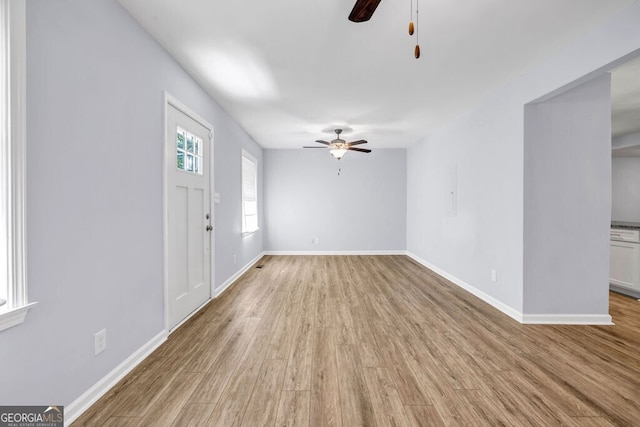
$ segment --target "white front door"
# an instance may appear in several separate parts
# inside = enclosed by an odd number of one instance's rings
[[[166,174],[166,234],[165,255],[166,259],[168,327],[172,329],[211,297],[211,267],[212,213],[210,203],[211,170],[212,130],[193,118],[179,110],[168,102],[166,106],[167,127],[165,144]]]

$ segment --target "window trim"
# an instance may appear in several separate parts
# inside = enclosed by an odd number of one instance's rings
[[[7,93],[7,101],[3,108],[7,125],[0,144],[6,174],[3,180],[3,191],[6,203],[6,214],[7,250],[7,301],[0,315],[0,331],[22,323],[26,317],[28,310],[38,303],[28,301],[26,271],[26,128],[26,11],[25,2],[21,0],[0,0],[1,18],[5,20],[0,46],[4,59],[8,58],[8,63],[3,61],[2,79],[0,83]]]
[[[241,165],[241,193],[242,215],[242,222],[241,226],[242,236],[247,236],[259,231],[260,227],[259,221],[258,202],[258,162],[257,158],[247,151],[242,148]],[[244,180],[244,161],[245,159],[251,162],[255,165],[255,184],[256,206],[256,228],[251,230],[247,230],[246,226],[245,203]]]

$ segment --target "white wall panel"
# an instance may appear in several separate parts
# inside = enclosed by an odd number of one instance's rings
[[[613,221],[640,222],[640,157],[614,157],[612,160],[612,208],[611,217]]]
[[[524,223],[524,314],[608,314],[609,242],[609,231],[611,216],[611,82],[609,73],[599,77],[548,100],[528,105],[525,110]]]
[[[376,149],[372,147],[372,153],[347,153],[339,163],[325,150],[316,149],[282,150],[265,150],[265,203],[267,231],[266,251],[308,251],[315,252],[350,251],[404,251],[406,247],[406,155],[405,149]],[[338,176],[338,167],[342,170]]]

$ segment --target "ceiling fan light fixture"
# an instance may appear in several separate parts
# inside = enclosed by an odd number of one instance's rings
[[[368,143],[364,139],[348,142],[340,138],[340,134],[342,133],[342,129],[339,128],[334,130],[337,136],[338,137],[330,142],[323,140],[314,141],[321,144],[326,147],[312,146],[303,146],[303,148],[328,148],[331,155],[337,160],[341,159],[347,151],[353,151],[365,153],[370,153],[372,150],[360,148],[355,146]]]
[[[338,147],[330,150],[331,155],[338,160],[340,160],[347,151],[347,149],[343,147]]]

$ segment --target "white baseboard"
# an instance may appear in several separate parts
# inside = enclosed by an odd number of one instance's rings
[[[123,378],[127,374],[147,357],[167,339],[168,332],[163,331],[149,341],[78,398],[70,404],[65,406],[65,426],[69,425],[79,417]],[[173,331],[208,304],[225,290],[264,256],[264,253],[261,253],[244,267],[232,276],[219,287],[215,289],[213,296],[176,326],[171,330]]]
[[[577,314],[525,314],[507,305],[460,279],[407,251],[406,255],[417,262],[482,300],[522,324],[539,324],[592,325],[613,325],[611,315]]]
[[[79,397],[70,404],[65,406],[65,426],[69,425],[74,421],[101,397],[105,394],[132,370],[164,342],[168,335],[163,331],[154,337],[135,352]]]
[[[524,314],[521,323],[526,324],[551,324],[560,325],[558,324],[567,325],[613,325],[612,318],[610,315],[590,315],[586,314],[582,315],[554,314]]]
[[[610,282],[610,290],[619,293],[635,298],[640,298],[640,291],[636,290],[630,288],[625,286],[621,286],[617,284],[613,283]]]
[[[240,270],[234,274],[222,284],[222,285],[215,289],[213,297],[214,299],[220,295],[237,280],[241,276],[256,264],[263,256],[267,254],[266,252],[262,252],[256,257],[248,263]]]
[[[407,251],[406,255],[422,265],[448,280],[463,289],[479,298],[510,317],[519,322],[522,323],[522,313],[505,304],[462,280],[452,275],[430,263]]]
[[[263,253],[266,255],[315,255],[321,256],[326,255],[360,255],[364,256],[371,255],[405,255],[407,251],[401,250],[372,250],[370,251],[267,251]]]

